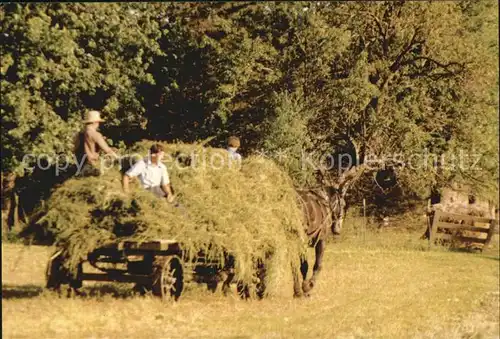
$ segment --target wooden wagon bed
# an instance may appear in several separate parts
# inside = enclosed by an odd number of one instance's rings
[[[46,273],[47,288],[58,290],[62,284],[68,283],[72,288],[77,289],[81,287],[83,281],[110,281],[130,283],[135,283],[138,289],[152,290],[153,294],[165,298],[179,298],[182,292],[184,284],[183,263],[181,259],[181,249],[179,243],[174,240],[159,240],[142,242],[122,241],[101,247],[88,254],[87,262],[101,272],[97,273],[83,271],[83,261],[79,264],[76,276],[70,274],[63,266],[64,257],[61,250],[57,251],[49,260]]]

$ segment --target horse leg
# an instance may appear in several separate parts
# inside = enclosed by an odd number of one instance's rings
[[[306,294],[307,293],[315,286],[317,276],[321,270],[322,266],[322,260],[324,253],[325,248],[324,244],[324,240],[320,239],[319,239],[316,244],[315,248],[315,263],[313,267],[313,274],[311,278],[312,279],[306,280],[304,278],[303,286],[303,290]]]
[[[235,274],[235,259],[233,255],[225,254],[226,258],[226,261],[225,266],[223,270],[225,274],[223,280],[222,291],[224,295],[228,295],[229,294],[231,290],[230,285],[232,282],[234,278]]]
[[[301,259],[301,267],[300,269],[302,274],[303,280],[306,280],[309,266],[307,261],[306,258],[302,258],[304,259]]]
[[[227,273],[227,275],[223,282],[222,289],[222,291],[224,295],[228,295],[231,291],[230,284],[231,284],[233,280],[235,275],[234,270],[232,267]]]
[[[303,296],[302,289],[300,284],[300,280],[299,273],[296,267],[292,264],[291,265],[292,273],[294,284],[294,297],[301,297]]]
[[[307,260],[308,259],[305,258],[301,259],[301,271],[303,280],[302,287],[302,292],[303,290],[305,296],[309,296],[308,292],[311,290],[312,286],[310,286],[310,282],[307,278],[307,274],[309,269],[309,265]]]
[[[325,247],[324,240],[319,240],[315,248],[315,263],[313,267],[313,275],[311,279],[314,285],[318,274],[319,274],[322,268],[322,261],[325,250]]]

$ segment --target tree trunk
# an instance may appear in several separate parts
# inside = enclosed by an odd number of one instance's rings
[[[16,176],[14,173],[2,173],[1,178],[1,189],[2,207],[1,211],[2,219],[2,235],[4,235],[15,227],[17,227],[18,221],[17,205],[14,191]]]
[[[11,194],[11,198],[12,202],[11,209],[9,214],[10,226],[10,231],[19,231],[19,196],[13,191]]]
[[[11,206],[11,199],[9,198],[2,192],[2,207],[1,212],[2,232],[2,238],[7,234],[9,230],[9,226],[8,222],[9,218],[8,216]]]

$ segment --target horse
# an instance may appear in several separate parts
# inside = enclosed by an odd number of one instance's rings
[[[309,269],[309,264],[306,258],[300,257],[300,271],[303,281],[300,285],[300,275],[294,265],[292,265],[292,272],[294,283],[294,297],[308,296],[315,284],[318,275],[322,268],[322,261],[325,249],[325,244],[326,238],[330,231],[335,235],[339,235],[341,230],[346,207],[344,191],[333,186],[327,186],[320,188],[300,189],[296,189],[297,199],[301,207],[305,232],[308,238],[308,245],[315,249],[315,260],[312,277],[307,280],[307,276]],[[209,290],[215,291],[219,282],[223,282],[222,290],[226,295],[230,285],[234,277],[234,258],[229,254],[225,267],[219,269],[217,274],[213,276],[213,289],[209,285]],[[257,272],[258,280],[256,287],[256,296],[262,298],[265,293],[265,281],[266,269],[263,262],[258,262],[255,267]],[[242,298],[246,299],[251,297],[250,286],[238,282],[238,292]]]
[[[293,267],[294,289],[294,296],[299,297],[303,295],[307,296],[316,283],[316,279],[322,268],[322,261],[325,249],[325,241],[330,230],[334,235],[339,235],[342,227],[346,205],[344,197],[344,194],[333,186],[329,186],[324,188],[306,189],[296,190],[301,207],[303,216],[303,225],[309,241],[308,245],[315,249],[315,259],[312,277],[307,280],[307,276],[309,269],[309,264],[306,258],[300,258],[300,269],[303,281],[302,286],[300,284],[298,272]]]
[[[308,245],[315,249],[315,260],[312,277],[307,280],[307,274],[309,270],[309,265],[306,258],[300,257],[300,271],[303,282],[301,286],[300,281],[300,277],[294,265],[292,265],[292,272],[294,283],[294,297],[308,296],[315,284],[318,275],[322,268],[322,261],[325,249],[325,243],[329,230],[335,235],[339,235],[341,231],[344,218],[347,207],[345,198],[348,190],[366,171],[366,165],[357,165],[350,168],[342,173],[336,178],[332,177],[331,173],[321,167],[318,168],[316,173],[320,186],[316,188],[302,189],[296,189],[299,201],[301,205],[303,217],[303,225],[309,241]]]

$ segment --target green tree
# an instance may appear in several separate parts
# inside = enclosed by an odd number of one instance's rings
[[[315,169],[302,166],[304,152],[318,163],[327,155],[350,154],[355,160],[354,166],[334,161],[330,179],[346,191],[364,175],[386,166],[395,168],[400,186],[411,196],[427,197],[431,190],[457,181],[473,183],[473,192],[491,196],[498,192],[498,64],[498,4],[494,1],[466,1],[457,2],[295,2],[255,3],[247,2],[128,4],[7,4],[0,7],[2,25],[1,104],[2,126],[2,175],[12,181],[13,173],[24,174],[21,164],[24,154],[67,153],[84,110],[100,109],[107,121],[105,133],[115,141],[130,143],[141,138],[190,141],[215,136],[214,145],[220,145],[230,133],[243,138],[243,151],[249,153],[261,150],[281,157],[280,161],[299,186],[311,184]],[[405,159],[424,151],[435,154],[439,165],[416,168],[395,165],[398,161],[388,157],[396,154]],[[449,166],[449,160],[460,154],[478,155],[480,161],[474,168]],[[352,189],[369,190],[366,179]],[[371,155],[383,160],[370,163]]]
[[[156,40],[159,35],[157,19],[154,15],[154,7],[136,4],[10,4],[1,7],[3,40],[2,87],[5,95],[2,104],[2,136],[7,140],[2,147],[2,171],[16,170],[25,153],[54,153],[66,151],[84,111],[91,109],[98,109],[103,111],[108,127],[114,127],[124,134],[139,126],[145,110],[140,86],[153,83],[153,76],[147,71],[154,55],[162,54]]]
[[[462,151],[467,154],[478,153],[482,156],[481,169],[444,166],[421,166],[413,170],[407,166],[396,168],[402,185],[422,196],[428,195],[432,185],[442,186],[452,181],[462,180],[473,181],[478,192],[487,187],[497,191],[495,174],[498,168],[498,157],[491,152],[497,149],[496,143],[498,120],[495,115],[497,101],[491,96],[498,74],[494,63],[495,54],[481,36],[486,28],[492,29],[485,23],[483,28],[470,28],[473,24],[459,3],[444,3],[391,2],[375,4],[357,3],[308,4],[300,34],[312,45],[303,65],[288,68],[289,77],[302,80],[305,109],[315,113],[309,121],[309,139],[314,141],[311,151],[318,158],[326,152],[356,154],[357,165],[334,180],[342,181],[348,178],[359,178],[361,172],[378,169],[395,162],[387,156],[398,154],[405,159],[425,150],[450,159]],[[335,50],[341,55],[330,52],[322,53],[318,43],[313,43],[313,37],[329,35],[317,33],[317,27],[324,27],[335,35],[334,30],[343,29],[345,38],[338,40]],[[368,165],[367,156],[375,156],[382,161]],[[308,82],[307,64],[315,72]],[[328,65],[323,73],[320,65]],[[284,132],[288,133],[288,126],[282,126]]]
[[[153,83],[153,78],[148,69],[153,57],[162,53],[156,40],[159,34],[155,7],[142,4],[8,4],[0,6],[0,16],[2,24],[2,63],[1,72],[2,102],[1,106],[2,126],[2,174],[13,173],[17,175],[5,175],[9,182],[26,173],[22,162],[25,155],[30,154],[37,156],[47,153],[50,162],[54,160],[53,156],[61,153],[70,154],[72,149],[71,145],[74,135],[80,127],[81,117],[86,110],[99,108],[104,114],[108,135],[115,139],[133,136],[143,122],[144,106],[141,90],[144,85]],[[6,183],[9,188],[13,183]]]

